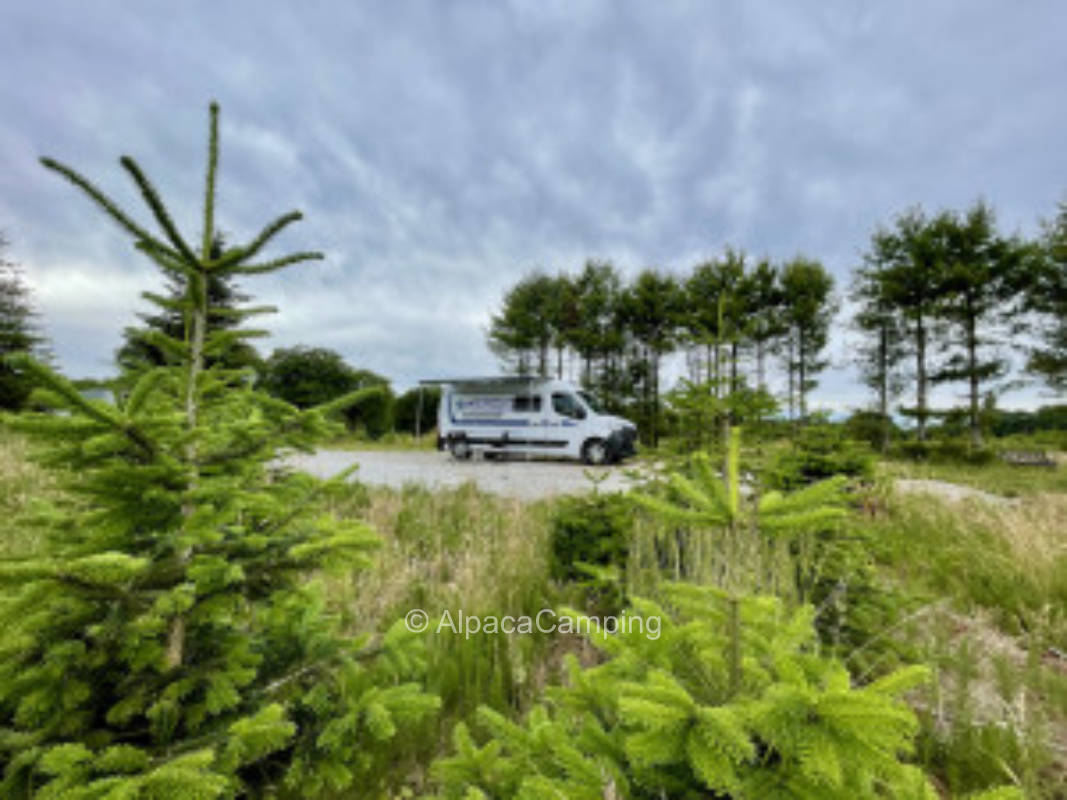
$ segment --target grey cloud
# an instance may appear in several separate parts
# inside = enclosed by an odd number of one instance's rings
[[[494,369],[481,332],[505,288],[529,268],[577,268],[586,257],[610,258],[630,273],[647,264],[680,270],[730,244],[781,259],[800,251],[823,259],[843,282],[876,225],[911,204],[959,207],[983,195],[998,208],[1005,226],[1030,231],[1064,193],[1062,74],[1067,74],[1062,44],[1067,25],[1055,2],[946,4],[590,2],[283,4],[193,2],[174,7],[51,0],[6,9],[0,47],[20,69],[0,77],[0,97],[8,123],[0,133],[0,222],[16,256],[43,288],[42,304],[62,362],[71,374],[102,373],[122,328],[133,320],[132,283],[153,284],[149,266],[85,201],[34,162],[43,152],[69,162],[133,208],[140,202],[115,162],[121,153],[132,153],[153,177],[189,235],[198,233],[207,100],[223,104],[220,222],[235,239],[245,238],[278,213],[300,206],[308,218],[281,237],[279,249],[323,248],[329,260],[248,287],[258,297],[281,305],[268,346],[301,342],[335,347],[352,360],[408,384],[422,375]],[[826,377],[816,400],[863,402],[851,368],[842,366]],[[74,273],[121,288],[86,305]],[[833,346],[844,351],[843,329]]]

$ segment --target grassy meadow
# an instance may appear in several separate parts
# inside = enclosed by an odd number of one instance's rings
[[[778,595],[787,605],[814,603],[820,647],[843,659],[856,686],[868,683],[905,664],[926,664],[933,678],[908,696],[921,722],[914,757],[945,797],[960,797],[996,786],[1015,785],[1029,798],[1067,797],[1067,492],[1062,471],[1004,466],[923,466],[890,460],[879,464],[875,479],[858,488],[849,512],[832,533],[799,537],[784,545],[695,548],[670,525],[630,507],[624,515],[625,558],[613,575],[564,580],[554,566],[554,539],[600,501],[557,499],[528,503],[486,495],[472,486],[434,492],[419,487],[375,488],[355,483],[332,487],[317,501],[325,514],[369,522],[380,539],[369,570],[311,575],[324,590],[329,608],[352,633],[386,630],[412,608],[424,609],[432,623],[444,614],[533,616],[542,608],[618,608],[632,596],[655,597],[661,585],[677,580],[716,583],[727,571],[749,591]],[[562,664],[569,655],[590,666],[602,658],[582,636],[536,633],[529,635],[423,635],[426,689],[442,699],[433,734],[405,747],[395,766],[392,796],[409,797],[433,791],[432,760],[450,753],[455,724],[471,720],[481,705],[517,721],[554,686],[567,682]],[[41,545],[31,521],[43,500],[58,498],[53,479],[31,462],[27,441],[10,432],[0,434],[0,546],[8,556],[31,554]],[[947,501],[936,494],[897,494],[890,487],[898,477],[935,478],[998,493],[1006,502]],[[339,797],[367,797],[358,790],[339,793]]]

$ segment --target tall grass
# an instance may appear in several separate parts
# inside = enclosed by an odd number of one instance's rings
[[[40,504],[56,494],[55,483],[50,475],[32,463],[28,444],[24,438],[6,430],[0,421],[0,556],[18,556],[34,552],[39,545],[40,532],[29,522],[29,517]]]
[[[888,478],[915,478],[947,481],[964,485],[1006,497],[1028,497],[1036,494],[1067,493],[1067,462],[1061,453],[1052,454],[1061,461],[1056,468],[1012,465],[999,460],[983,464],[920,462],[896,459],[882,461],[879,471]]]
[[[951,598],[961,610],[986,609],[1000,628],[1013,635],[1045,628],[1067,638],[1067,495],[1045,493],[1032,495],[1015,504],[994,504],[976,500],[950,504],[932,495],[895,496],[886,516],[870,524],[878,556],[904,584],[929,594]]]
[[[900,646],[934,668],[935,680],[929,691],[915,698],[922,725],[918,752],[925,768],[938,777],[950,797],[1009,781],[1023,787],[1031,798],[1067,798],[1067,660],[1062,656],[1067,650],[1067,494],[1031,494],[1015,503],[947,502],[933,495],[891,496],[884,515],[868,523],[877,558],[902,591],[924,597],[930,605],[893,634]]]
[[[429,688],[442,696],[445,727],[483,703],[510,713],[526,707],[557,670],[560,643],[548,634],[455,634],[446,625],[437,632],[446,611],[454,623],[461,613],[467,616],[535,616],[542,608],[555,606],[560,597],[549,577],[548,538],[551,503],[527,504],[486,494],[471,485],[434,492],[415,486],[370,489],[357,484],[335,491],[326,502],[328,511],[369,521],[383,540],[374,569],[332,582],[330,595],[337,608],[364,629],[368,619],[383,629],[416,608],[427,612],[430,628],[422,635],[426,643]]]

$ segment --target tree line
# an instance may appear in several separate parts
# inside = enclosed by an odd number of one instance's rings
[[[488,344],[508,372],[562,377],[577,365],[578,379],[608,407],[638,419],[647,442],[654,443],[663,427],[660,375],[664,357],[684,354],[687,374],[671,398],[675,408],[697,401],[714,406],[718,419],[738,421],[785,411],[791,420],[808,418],[808,396],[828,362],[824,353],[840,307],[833,277],[819,261],[801,255],[779,264],[729,247],[721,256],[699,263],[682,275],[646,268],[628,282],[611,262],[589,260],[578,273],[533,271],[509,289],[486,331]],[[981,409],[1012,383],[1004,383],[1017,361],[1028,379],[1042,379],[1055,390],[1067,389],[1067,203],[1031,240],[999,231],[992,208],[979,201],[963,212],[908,210],[874,232],[846,291],[851,304],[848,322],[859,343],[852,349],[888,438],[894,412],[913,418],[918,439],[925,439],[929,421],[950,411],[930,407],[929,396],[932,386],[960,382],[966,387],[966,411],[972,443],[981,443]],[[768,388],[772,371],[777,371],[786,390],[775,397]],[[909,390],[914,402],[897,405]]]
[[[611,262],[588,261],[578,275],[532,273],[508,290],[499,313],[492,315],[487,342],[509,371],[563,377],[565,355],[578,358],[582,382],[608,407],[637,417],[647,441],[654,444],[661,432],[661,368],[664,357],[681,350],[686,354],[688,381],[725,403],[731,398],[769,398],[767,374],[772,361],[780,363],[788,377],[787,402],[791,415],[807,413],[807,396],[826,363],[822,358],[834,309],[833,278],[820,262],[800,256],[779,265],[765,259],[751,261],[744,253],[730,248],[721,256],[696,265],[688,275],[680,276],[654,269],[643,270],[628,284]]]
[[[783,413],[791,419],[807,419],[809,394],[827,363],[825,348],[840,305],[832,276],[819,261],[801,256],[778,264],[728,247],[722,255],[697,264],[683,275],[647,268],[627,282],[611,262],[589,260],[577,274],[534,272],[508,289],[488,328],[487,342],[509,373],[576,376],[606,407],[637,420],[646,443],[655,444],[664,427],[661,365],[670,354],[684,353],[687,375],[668,397],[673,412],[742,423]],[[973,444],[981,442],[983,411],[994,405],[997,393],[1026,379],[1040,379],[1056,392],[1067,390],[1067,203],[1029,239],[999,231],[992,208],[980,201],[962,212],[909,209],[874,231],[847,288],[854,356],[881,422],[883,447],[888,443],[894,413],[914,419],[916,438],[925,440],[930,422],[964,412]],[[220,359],[231,368],[250,367],[266,391],[304,408],[365,386],[381,386],[381,398],[349,413],[347,422],[375,436],[393,429],[413,432],[435,420],[435,397],[420,399],[416,390],[395,398],[385,377],[349,366],[338,353],[320,347],[281,348],[264,360],[236,326],[235,306],[249,300],[229,278],[212,275],[205,288],[214,306],[207,330],[230,330],[232,341],[207,360]],[[168,289],[159,310],[127,329],[116,357],[119,387],[141,371],[173,360],[164,343],[186,325],[175,303],[185,290],[183,276],[170,276]],[[17,265],[0,258],[0,353],[28,350],[47,357],[47,349]],[[29,382],[8,365],[0,367],[0,408],[19,409],[29,397]],[[933,409],[929,397],[934,386],[962,384],[966,401],[962,409]],[[214,258],[226,252],[225,236],[215,231],[211,245]],[[785,389],[776,394],[768,389],[775,376]]]

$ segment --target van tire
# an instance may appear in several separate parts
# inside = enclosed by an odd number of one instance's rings
[[[448,445],[450,453],[455,460],[465,461],[470,459],[472,455],[472,448],[464,438],[450,438]]]
[[[610,460],[610,456],[606,442],[602,439],[596,438],[587,440],[583,445],[582,450],[582,458],[585,463],[592,466],[602,466],[608,464]]]

